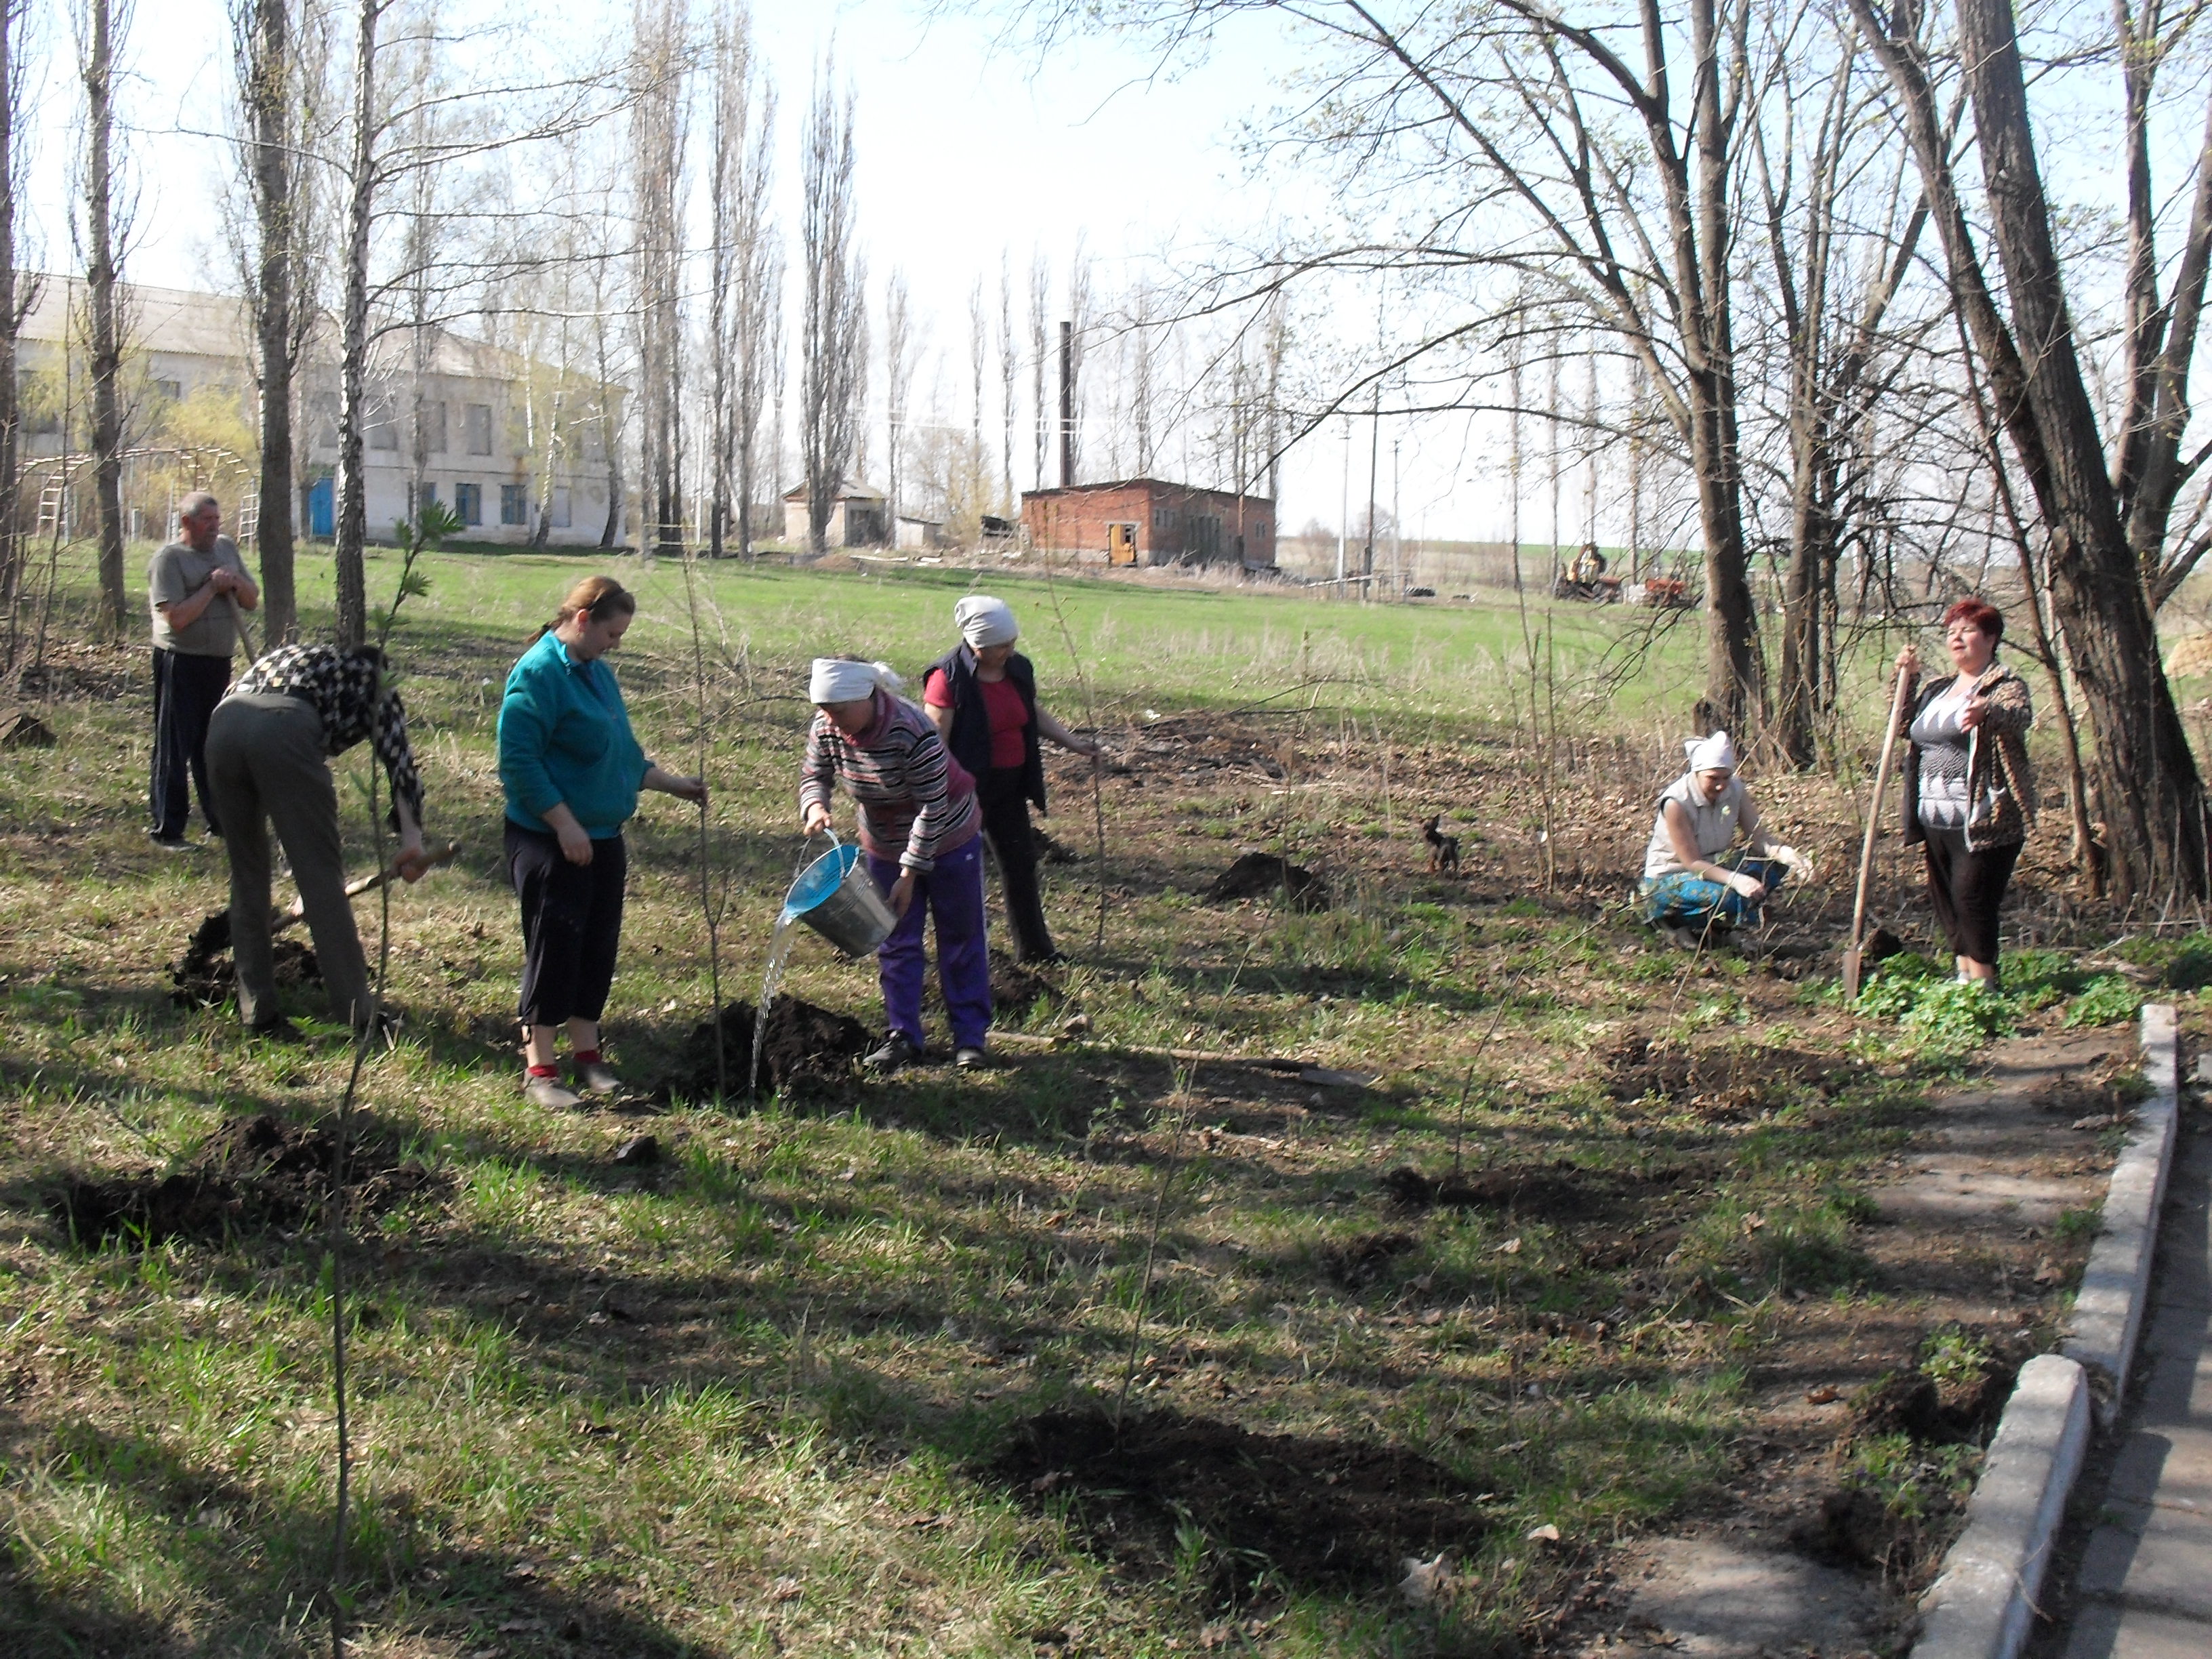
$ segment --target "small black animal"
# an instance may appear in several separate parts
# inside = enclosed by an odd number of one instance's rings
[[[1431,872],[1457,872],[1459,866],[1459,837],[1441,832],[1441,814],[1425,820],[1422,828],[1423,839],[1429,848],[1428,867]]]

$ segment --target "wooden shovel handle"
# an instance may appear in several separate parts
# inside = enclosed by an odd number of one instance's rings
[[[1890,775],[1906,696],[1912,681],[1901,671],[1898,675],[1869,814],[1858,871],[1849,951],[1847,980],[1855,981],[1870,881],[1872,860],[1887,781]],[[1846,989],[1856,991],[1855,983]]]
[[[347,884],[343,890],[349,900],[379,887],[397,878],[399,873],[396,861],[390,867],[357,878]],[[463,844],[456,841],[449,841],[441,848],[429,853],[428,868],[440,867],[452,863],[463,850]],[[286,922],[296,921],[305,915],[304,901],[296,897],[283,918]]]

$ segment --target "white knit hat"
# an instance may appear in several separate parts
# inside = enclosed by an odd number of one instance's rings
[[[809,702],[818,704],[854,702],[871,696],[878,686],[896,695],[904,684],[888,664],[865,662],[841,657],[826,657],[812,659],[808,691]]]
[[[1012,609],[1002,600],[988,595],[971,595],[958,600],[954,611],[955,624],[969,647],[978,649],[1012,642],[1019,636],[1018,626]]]
[[[1738,767],[1738,757],[1729,735],[1725,731],[1716,731],[1705,738],[1686,740],[1685,744],[1688,769],[1693,773],[1723,769],[1732,772]]]

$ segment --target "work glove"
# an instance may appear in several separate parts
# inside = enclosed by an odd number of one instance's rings
[[[1762,883],[1749,874],[1741,872],[1734,872],[1726,876],[1727,885],[1745,899],[1755,901],[1764,896],[1765,890]]]
[[[1813,860],[1793,847],[1784,844],[1777,844],[1771,848],[1769,855],[1802,879],[1811,879],[1814,874]]]

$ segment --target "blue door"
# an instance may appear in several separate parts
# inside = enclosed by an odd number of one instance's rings
[[[334,533],[334,487],[332,478],[326,477],[313,483],[308,495],[309,533],[313,538],[330,538]]]

